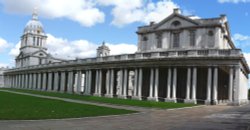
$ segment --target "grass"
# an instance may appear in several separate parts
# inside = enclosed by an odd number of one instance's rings
[[[48,96],[58,97],[65,98],[81,100],[88,101],[104,103],[116,104],[121,105],[126,105],[143,107],[156,108],[168,109],[173,108],[178,108],[195,106],[195,104],[176,103],[164,102],[143,101],[142,101],[126,99],[110,98],[100,97],[90,96],[86,96],[74,94],[61,93],[51,92],[47,92],[31,90],[18,89],[14,89],[10,88],[12,89],[6,89],[9,90],[21,92],[36,94]]]
[[[135,111],[124,110],[120,109],[116,109],[91,105],[83,104],[72,103],[56,100],[46,99],[35,97],[4,92],[0,92],[0,120],[25,120],[30,119],[34,120],[41,119],[51,119],[72,118],[89,117],[93,116],[97,116],[114,115],[123,114],[134,113]]]

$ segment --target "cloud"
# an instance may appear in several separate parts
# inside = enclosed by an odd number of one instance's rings
[[[90,27],[98,23],[103,23],[105,18],[105,14],[97,8],[95,2],[92,1],[94,0],[63,0],[65,1],[57,0],[23,0],[19,1],[13,0],[0,0],[0,1],[4,6],[5,11],[10,12],[8,13],[25,14],[30,14],[33,10],[34,7],[37,7],[40,16],[48,18],[67,18],[67,19],[75,21],[79,23],[83,26]],[[22,6],[19,5],[24,5]]]
[[[98,4],[105,6],[113,6],[112,13],[113,17],[112,24],[119,27],[136,22],[140,22],[148,24],[152,21],[158,22],[168,16],[172,13],[174,8],[180,8],[177,4],[170,0],[160,0],[154,3],[153,1],[146,2],[143,0],[98,0]]]
[[[0,68],[5,68],[9,66],[8,64],[4,63],[0,63]]]
[[[245,57],[248,64],[249,66],[250,64],[250,53],[244,53],[244,57]]]
[[[53,36],[52,34],[47,34],[48,37],[46,47],[47,45],[48,51],[48,53],[57,58],[68,59],[83,58],[96,57],[96,48],[102,44],[96,44],[82,39],[78,40],[70,41],[67,39]],[[115,44],[111,43],[107,43],[107,46],[109,46],[111,51],[111,55],[124,54],[133,53],[137,50],[137,46],[133,44],[121,43]],[[9,54],[12,56],[16,56],[19,54],[20,42],[13,48],[12,48]]]
[[[0,37],[0,53],[4,52],[6,49],[10,47],[10,43],[9,43],[4,39]]]
[[[244,52],[245,51],[250,52],[250,50],[245,50],[248,49],[250,46],[250,36],[245,35],[237,33],[235,34],[234,34],[232,38],[235,44],[238,48],[242,48]]]
[[[219,3],[245,3],[250,2],[250,0],[218,0]]]

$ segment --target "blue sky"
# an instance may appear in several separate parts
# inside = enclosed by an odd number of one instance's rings
[[[173,8],[181,8],[183,15],[194,15],[203,18],[207,18],[218,17],[222,14],[226,14],[231,28],[231,34],[236,45],[242,49],[248,61],[250,61],[250,0],[63,0],[19,0],[0,0],[0,66],[14,66],[14,59],[18,52],[18,43],[23,32],[23,30],[27,22],[31,19],[31,15],[34,7],[38,8],[39,19],[43,24],[45,30],[48,35],[48,43],[47,45],[50,53],[55,56],[60,58],[91,57],[95,56],[95,48],[104,41],[110,46],[112,54],[131,53],[136,51],[137,38],[136,31],[138,26],[142,26],[149,23],[151,21],[160,21],[172,13]]]

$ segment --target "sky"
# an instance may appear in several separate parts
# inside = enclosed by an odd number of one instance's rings
[[[15,57],[19,54],[20,38],[22,36],[24,27],[30,19],[34,8],[37,8],[39,19],[42,23],[45,31],[48,37],[47,44],[48,52],[54,56],[60,58],[72,59],[77,58],[95,57],[96,53],[96,48],[104,42],[110,47],[112,55],[118,54],[133,53],[137,50],[137,35],[136,33],[138,26],[143,26],[148,24],[152,21],[158,22],[170,15],[175,7],[181,9],[183,15],[192,15],[201,18],[209,18],[220,17],[221,14],[226,14],[230,25],[231,36],[235,44],[239,48],[241,48],[249,64],[250,64],[250,0],[62,0],[0,0],[0,67],[11,67],[15,66]]]

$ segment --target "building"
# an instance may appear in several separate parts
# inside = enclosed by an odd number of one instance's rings
[[[235,105],[247,103],[249,67],[240,49],[236,48],[231,39],[229,25],[226,16],[222,14],[219,18],[199,19],[193,19],[187,16],[182,15],[178,9],[175,9],[171,15],[158,23],[151,23],[147,26],[139,27],[137,32],[138,36],[138,50],[135,54],[109,55],[110,49],[104,44],[97,49],[97,57],[50,63],[51,64],[39,64],[33,65],[29,64],[9,70],[4,73],[6,87],[29,89],[48,91],[72,93],[100,96],[124,98],[125,99],[129,98],[141,100],[149,100],[171,102],[197,103],[212,104],[225,103]],[[43,35],[44,39],[47,36]]]
[[[51,56],[51,55],[47,53],[46,42],[47,37],[43,28],[43,27],[42,23],[38,20],[38,16],[36,12],[35,11],[32,15],[32,19],[27,23],[22,36],[21,37],[21,42],[20,53],[16,58],[16,68],[30,66],[35,65],[46,64],[56,62],[60,62],[64,60],[56,58],[55,58]]]
[[[4,74],[3,76],[4,71],[8,69],[9,68],[5,68],[4,67],[0,68],[0,88],[4,87]]]

